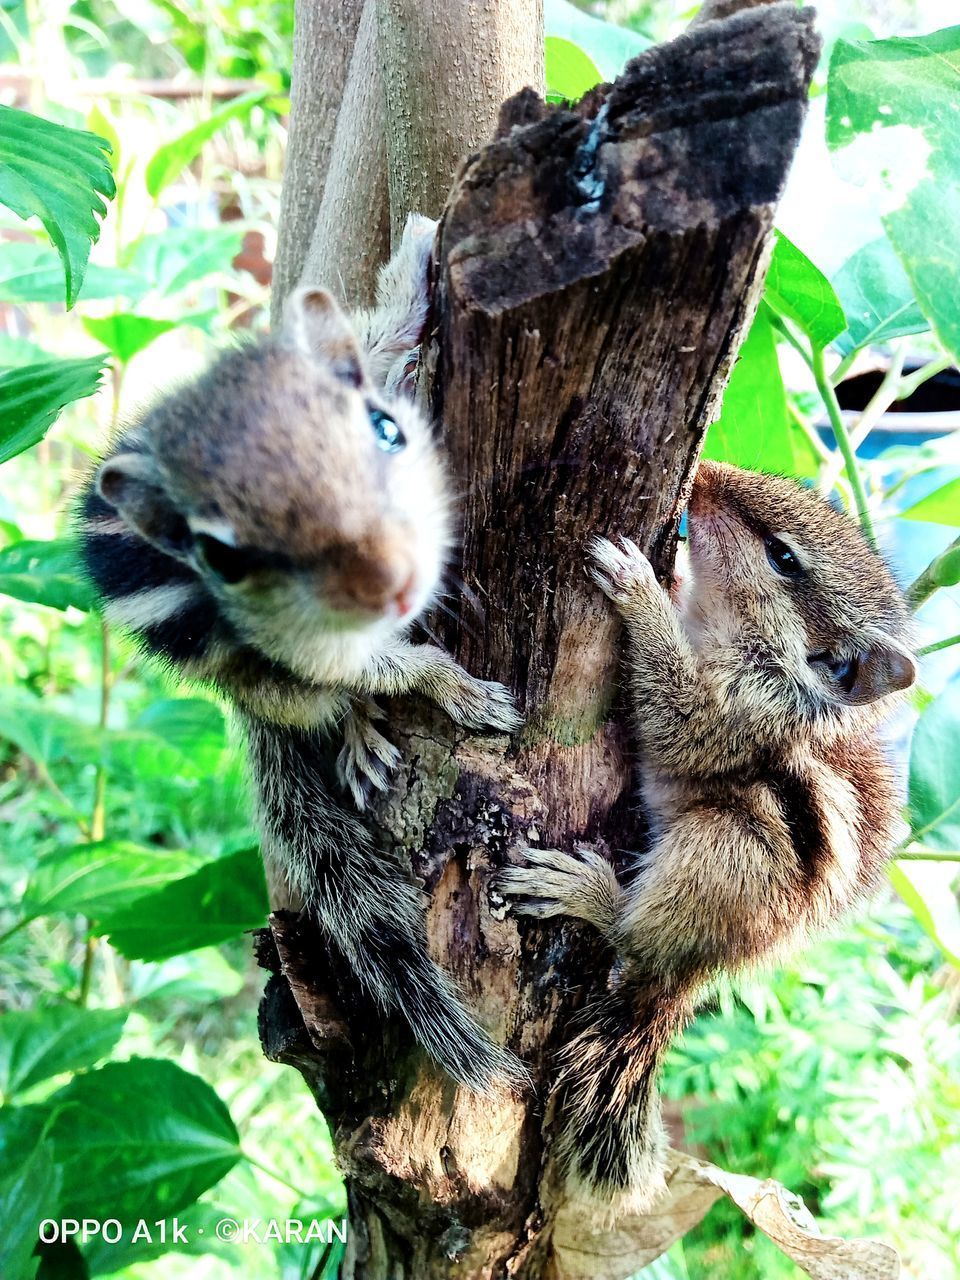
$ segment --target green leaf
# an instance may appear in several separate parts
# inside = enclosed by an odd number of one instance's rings
[[[142,847],[125,841],[105,841],[72,846],[43,859],[28,884],[23,904],[25,912],[32,917],[55,913],[82,914],[98,918],[136,901],[173,881],[192,876],[205,861],[201,856],[190,851]]]
[[[847,320],[833,287],[819,269],[786,237],[777,230],[775,246],[766,280],[764,298],[772,309],[797,324],[817,348],[825,348],[847,327]]]
[[[103,344],[121,363],[125,364],[159,337],[177,327],[177,321],[127,313],[116,313],[105,317],[83,316],[82,322],[85,329],[95,340]]]
[[[32,242],[5,242],[0,245],[0,300],[21,304],[38,303],[60,303],[63,297],[63,272],[55,252],[46,245]],[[79,296],[84,301],[122,297],[134,300],[140,298],[147,290],[149,283],[135,272],[88,263]]]
[[[133,729],[144,731],[162,740],[186,756],[200,773],[208,775],[216,771],[227,744],[225,716],[217,704],[205,699],[178,698],[162,700],[152,703],[134,722]]]
[[[49,362],[56,358],[50,353],[31,341],[21,338],[17,338],[5,333],[0,333],[0,370],[10,368],[22,367],[31,363]]]
[[[166,296],[171,296],[212,274],[228,271],[242,247],[244,230],[240,224],[211,228],[171,228],[162,233],[144,237],[133,246],[128,258],[128,266],[151,282],[152,287]]]
[[[62,360],[23,366],[0,374],[0,462],[6,461],[37,443],[45,434],[65,405],[91,395],[99,388],[104,360],[100,355],[91,358]]]
[[[600,71],[603,79],[611,81],[621,72],[626,62],[650,47],[650,41],[638,33],[592,16],[564,0],[544,0],[544,27],[546,36],[564,38],[584,52]]]
[[[43,1081],[60,1074],[90,1067],[109,1054],[119,1040],[127,1018],[126,1010],[92,1010],[65,1005],[24,1012],[7,1012],[0,1021],[0,1094],[9,1099]]]
[[[840,267],[832,282],[845,312],[848,326],[845,332],[839,335],[835,344],[844,355],[861,348],[886,343],[895,338],[928,331],[931,326],[917,304],[912,285],[887,238],[879,238],[861,247]]]
[[[161,960],[199,948],[218,944],[264,925],[269,908],[261,858],[256,847],[249,847],[208,863],[193,874],[97,922],[97,932],[108,936],[112,945],[130,959]]]
[[[954,867],[937,864],[925,864],[912,861],[895,861],[888,867],[888,877],[897,893],[909,907],[926,933],[937,943],[951,963],[960,967],[960,910],[952,885],[957,871]]]
[[[934,491],[901,513],[905,519],[956,526],[960,524],[960,477]]]
[[[955,305],[960,288],[960,244],[955,230],[960,220],[960,114],[955,110],[960,89],[960,27],[951,27],[926,36],[860,42],[836,41],[828,76],[827,143],[833,148],[849,148],[839,159],[852,172],[868,170],[885,187],[883,225],[910,280],[920,306],[945,348],[960,357],[960,309]]]
[[[909,804],[912,841],[937,849],[960,848],[960,685],[948,686],[927,708],[920,717],[914,730],[911,746],[909,782]]]
[[[599,70],[590,58],[577,45],[561,37],[547,36],[545,40],[546,78],[547,95],[553,98],[574,102],[580,99],[592,88],[602,82],[603,78]]]
[[[86,581],[79,561],[76,544],[72,539],[56,539],[47,541],[20,541],[0,550],[0,593],[25,601],[63,610],[70,607],[86,610],[93,608],[93,594]]]
[[[240,1157],[239,1136],[225,1106],[208,1084],[169,1061],[137,1059],[110,1064],[79,1076],[49,1100],[55,1116],[50,1133],[63,1175],[62,1213],[75,1217],[116,1217],[123,1221],[164,1218],[193,1203],[201,1194],[227,1174]]]
[[[0,1221],[4,1225],[0,1237],[0,1275],[9,1280],[34,1280],[40,1260],[34,1256],[40,1221],[58,1214],[61,1174],[54,1162],[52,1144],[45,1141],[35,1146],[26,1160],[11,1172],[8,1165],[0,1176]]]
[[[211,947],[172,957],[165,962],[146,964],[131,962],[127,985],[131,1000],[139,1003],[148,1000],[175,1000],[188,1002],[195,1006],[234,997],[244,986],[244,976],[225,959],[221,951]]]
[[[246,116],[252,108],[268,96],[268,90],[257,90],[235,99],[210,115],[207,119],[157,150],[148,163],[146,170],[146,184],[149,194],[155,199],[201,151],[205,143],[229,122]]]
[[[99,238],[100,219],[107,211],[101,195],[112,198],[116,189],[107,155],[110,145],[97,135],[56,124],[11,107],[0,106],[0,200],[23,219],[37,215],[60,255],[65,275],[67,307],[71,307],[78,297],[92,244]]]
[[[801,476],[816,475],[818,460],[813,448],[800,429],[790,420],[773,331],[766,310],[761,306],[745,341],[725,392],[721,414],[709,429],[703,456],[712,460],[731,462],[749,469]]]

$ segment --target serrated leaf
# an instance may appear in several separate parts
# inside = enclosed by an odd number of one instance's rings
[[[155,892],[160,887],[182,878],[189,878],[203,865],[204,859],[192,851],[145,847],[122,841],[106,841],[72,846],[43,859],[28,884],[23,903],[24,912],[32,917],[55,913],[80,914],[100,918]]]
[[[50,122],[26,112],[0,105],[0,200],[23,219],[37,215],[60,255],[64,267],[66,304],[70,308],[78,297],[91,247],[99,237],[100,219],[107,211],[101,196],[113,198],[116,188],[108,159],[109,143],[96,135]]]
[[[911,828],[911,840],[935,849],[960,848],[960,686],[952,683],[930,704],[917,721],[911,742],[909,784],[909,812]]]
[[[82,1074],[49,1100],[55,1116],[49,1133],[63,1177],[61,1212],[72,1217],[115,1217],[123,1221],[164,1218],[191,1204],[205,1191],[226,1175],[240,1157],[239,1136],[227,1109],[208,1084],[168,1060],[134,1059]]]
[[[960,310],[955,306],[960,287],[960,246],[955,232],[960,216],[960,115],[955,108],[960,87],[960,27],[950,27],[929,35],[873,41],[836,41],[828,75],[827,140],[830,147],[841,150],[837,160],[856,176],[868,176],[885,191],[876,195],[888,205],[881,222],[910,280],[920,306],[945,348],[960,357]]]
[[[956,526],[960,524],[960,477],[935,490],[901,513],[904,519]]]
[[[126,1010],[92,1010],[65,1005],[22,1012],[7,1012],[0,1021],[0,1094],[9,1099],[56,1075],[90,1067],[109,1054],[119,1040],[127,1018]]]
[[[571,42],[584,52],[599,69],[604,80],[612,81],[619,75],[627,61],[649,48],[651,42],[639,33],[592,16],[564,0],[544,0],[544,29],[547,37],[559,37]]]
[[[548,35],[545,39],[546,84],[547,94],[552,98],[574,102],[579,100],[592,88],[602,82],[603,78],[598,68],[586,53],[570,40]]]
[[[808,440],[790,419],[773,331],[766,310],[761,306],[741,350],[726,390],[720,415],[708,430],[703,456],[711,460],[726,461],[749,469],[808,477],[817,474],[818,459]]]
[[[887,343],[895,338],[928,331],[931,326],[917,304],[912,285],[887,238],[880,238],[861,247],[840,267],[832,282],[847,317],[847,329],[837,337],[835,344],[844,355],[861,348]]]
[[[960,967],[960,910],[953,887],[956,869],[945,865],[902,860],[893,862],[888,869],[888,876],[896,892],[909,907],[925,932],[935,941],[953,965]]]
[[[32,242],[5,242],[0,245],[0,300],[21,304],[36,303],[60,303],[63,298],[63,272],[56,253],[44,243]],[[122,297],[132,300],[138,299],[148,290],[148,282],[134,271],[88,263],[78,298],[85,301]]]
[[[128,313],[115,313],[105,317],[82,316],[83,326],[92,337],[106,347],[120,362],[125,364],[159,337],[177,327],[177,321]]]
[[[4,1223],[0,1236],[0,1275],[7,1280],[34,1280],[40,1261],[34,1254],[38,1237],[38,1226],[41,1221],[57,1214],[62,1177],[54,1161],[52,1144],[44,1141],[34,1147],[25,1161],[12,1169],[7,1164],[0,1175],[0,1222]]]
[[[71,539],[55,539],[46,541],[19,541],[0,550],[0,593],[31,603],[35,603],[62,610],[72,607],[86,611],[93,607],[93,594],[83,574],[75,542]]]
[[[825,348],[848,326],[844,311],[831,284],[819,269],[781,232],[775,231],[776,241],[765,284],[764,298],[772,309],[797,324],[818,348]]]
[[[127,261],[132,270],[150,281],[153,288],[168,297],[210,275],[227,271],[242,247],[244,230],[235,224],[213,228],[171,228],[161,233],[144,237],[131,247]]]
[[[241,96],[213,113],[198,125],[158,149],[148,162],[145,178],[149,194],[155,198],[164,190],[201,151],[205,143],[229,122],[247,115],[253,106],[263,101],[268,95],[267,90],[257,90]]]
[[[74,401],[94,394],[99,387],[104,362],[101,356],[82,359],[70,359],[27,365],[0,373],[0,462],[6,461],[39,442],[65,406]]]
[[[138,901],[135,907],[126,907],[96,922],[97,932],[108,936],[112,945],[128,958],[152,961],[161,960],[202,947],[217,945],[264,924],[269,908],[261,857],[256,847],[248,847],[209,863],[194,873]]]

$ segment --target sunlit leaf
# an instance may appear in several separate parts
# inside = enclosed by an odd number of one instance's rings
[[[19,1152],[20,1160],[14,1165],[7,1163],[0,1170],[0,1222],[4,1223],[0,1236],[0,1275],[11,1280],[34,1280],[40,1260],[33,1256],[38,1237],[38,1223],[57,1214],[62,1177],[54,1161],[52,1144],[46,1140],[31,1148],[26,1158]]]
[[[902,512],[902,516],[907,519],[955,526],[960,525],[960,477],[932,492]]]
[[[9,1099],[56,1075],[89,1067],[110,1054],[120,1037],[128,1015],[126,1010],[92,1010],[69,1005],[62,1005],[28,1011],[8,1011],[0,1020],[0,1095]]]
[[[600,71],[586,53],[575,44],[561,37],[547,36],[545,40],[546,78],[547,94],[554,99],[576,101],[603,80]]]
[[[824,348],[848,325],[843,309],[831,284],[815,265],[785,236],[778,231],[765,285],[764,299],[772,309],[798,325],[817,347]]]
[[[600,70],[602,79],[612,81],[620,73],[627,61],[648,48],[651,42],[636,32],[590,15],[566,0],[544,0],[544,27],[546,36],[563,38],[581,49]]]
[[[712,460],[730,462],[749,469],[808,477],[816,474],[818,463],[816,453],[804,434],[790,419],[772,328],[767,314],[762,306],[742,347],[724,396],[721,414],[708,431],[703,456]]]
[[[240,1156],[239,1136],[226,1107],[208,1084],[169,1061],[134,1059],[107,1065],[81,1075],[50,1099],[49,1106],[55,1115],[50,1134],[63,1178],[61,1202],[64,1214],[75,1217],[115,1217],[123,1221],[163,1218],[190,1204],[228,1173]]]
[[[960,685],[950,684],[927,708],[916,723],[911,745],[909,785],[909,810],[912,840],[935,849],[960,848]]]
[[[261,857],[256,847],[249,847],[206,864],[193,874],[98,921],[97,931],[107,935],[115,948],[130,959],[160,960],[198,948],[215,945],[264,925],[269,909]]]
[[[192,876],[205,862],[200,855],[190,851],[138,846],[124,840],[73,845],[43,859],[28,884],[23,903],[24,912],[32,917],[55,913],[78,914],[99,918],[138,900],[175,880]]]
[[[87,332],[97,341],[103,344],[120,362],[124,364],[158,338],[177,327],[177,321],[129,313],[117,313],[104,317],[83,316],[82,322]]]
[[[845,356],[855,349],[886,343],[897,337],[928,331],[931,326],[917,304],[912,285],[887,238],[879,238],[861,247],[841,266],[832,282],[847,317],[847,329],[837,337],[835,344]]]
[[[146,278],[154,289],[169,297],[208,276],[228,271],[242,246],[244,230],[241,225],[233,224],[211,228],[192,227],[170,228],[159,234],[145,236],[134,245],[125,260],[133,272]]]
[[[911,910],[925,931],[939,946],[951,963],[960,967],[960,911],[953,885],[957,868],[942,864],[900,860],[892,863],[888,869],[888,877],[895,890]]]
[[[0,301],[19,303],[60,303],[63,299],[63,272],[55,252],[48,246],[35,241],[23,242],[3,242],[0,246]],[[148,282],[134,271],[88,263],[78,297],[85,301],[122,297],[132,300],[138,299],[147,291]]]
[[[80,359],[67,359],[27,365],[0,373],[0,462],[5,462],[40,441],[65,406],[74,401],[92,395],[99,387],[104,362],[101,356]]]
[[[55,539],[47,541],[21,541],[0,549],[0,593],[25,601],[63,610],[69,607],[87,610],[92,607],[92,592],[84,576],[78,557],[76,543],[71,539]]]
[[[943,344],[956,356],[960,356],[960,310],[955,303],[960,291],[960,242],[955,232],[960,220],[960,113],[956,108],[960,85],[960,29],[959,25],[924,36],[899,37],[875,41],[837,41],[832,54],[828,79],[827,140],[850,175],[862,178],[866,174],[885,187],[887,208],[882,217],[883,225],[910,280],[920,306]]]
[[[155,198],[164,190],[201,151],[205,143],[229,122],[246,116],[253,107],[264,100],[267,95],[267,90],[257,90],[241,96],[211,114],[199,124],[172,141],[161,146],[149,160],[146,170],[146,185],[150,195]]]
[[[22,218],[38,217],[61,256],[66,281],[65,298],[69,308],[79,295],[91,247],[99,237],[100,219],[107,211],[101,196],[111,198],[116,192],[108,157],[109,144],[97,135],[50,122],[26,112],[0,105],[0,201]]]

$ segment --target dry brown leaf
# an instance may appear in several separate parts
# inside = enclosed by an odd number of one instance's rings
[[[621,1217],[610,1229],[597,1221],[595,1210],[567,1199],[555,1218],[553,1242],[558,1280],[625,1280],[660,1255],[699,1222],[722,1195],[726,1195],[769,1238],[815,1280],[895,1280],[900,1274],[900,1261],[894,1249],[879,1241],[823,1236],[802,1200],[777,1182],[734,1174],[674,1150],[668,1153],[667,1192],[646,1215]]]

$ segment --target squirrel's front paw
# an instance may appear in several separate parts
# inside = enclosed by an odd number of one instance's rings
[[[391,776],[398,766],[401,758],[399,750],[374,728],[371,718],[382,718],[382,714],[375,704],[368,702],[361,708],[353,704],[343,720],[344,743],[337,760],[338,779],[350,792],[358,809],[363,810],[376,792],[387,790]]]
[[[513,900],[513,908],[516,913],[544,919],[556,916],[567,916],[586,920],[607,929],[616,917],[621,892],[612,866],[592,849],[580,847],[577,857],[558,850],[527,847],[525,851],[527,866],[507,866],[497,876],[496,889]]]
[[[588,572],[593,580],[615,604],[621,607],[629,605],[640,595],[652,590],[661,591],[652,566],[646,556],[631,539],[621,538],[619,547],[605,538],[595,538],[590,545],[589,550],[592,562],[588,567]]]
[[[524,722],[516,709],[512,692],[499,682],[481,680],[463,673],[455,688],[451,689],[440,702],[442,709],[457,723],[472,729],[489,729],[512,734]]]

